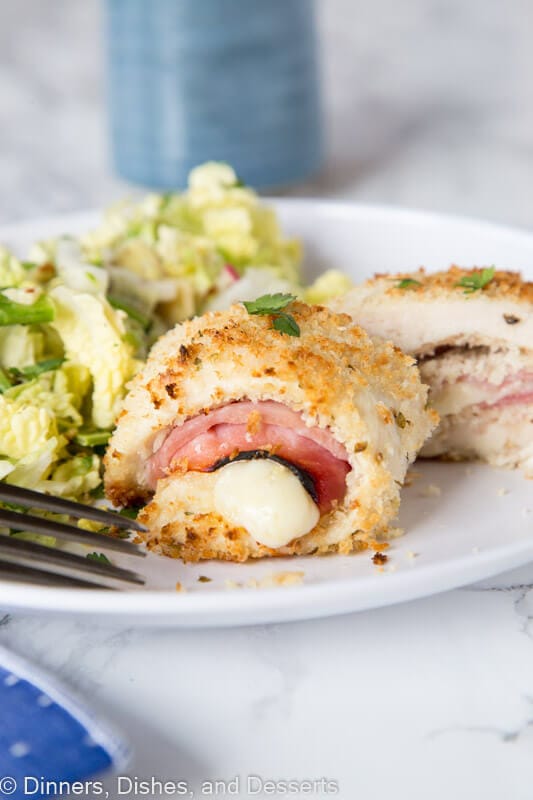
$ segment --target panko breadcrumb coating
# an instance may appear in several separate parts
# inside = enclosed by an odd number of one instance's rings
[[[335,552],[346,553],[366,548],[368,540],[387,535],[387,528],[398,511],[400,490],[407,468],[438,421],[436,413],[427,408],[427,388],[421,383],[415,361],[391,344],[372,339],[345,314],[336,314],[325,308],[293,301],[289,309],[300,328],[300,336],[290,336],[273,329],[271,316],[251,316],[240,303],[223,312],[209,313],[177,326],[157,341],[144,368],[133,381],[106,456],[106,493],[115,504],[130,505],[150,501],[139,517],[148,526],[147,545],[156,552],[189,560],[215,558],[242,561],[256,557]],[[187,463],[170,464],[153,489],[148,466],[172,431],[215,410],[243,400],[255,402],[260,416],[263,401],[273,401],[300,415],[313,437],[333,437],[338,448],[344,448],[349,467],[344,497],[320,517],[313,530],[275,549],[255,541],[246,529],[233,525],[213,508],[213,486],[218,472],[190,470]],[[259,423],[254,411],[247,420],[250,437]]]
[[[389,340],[417,359],[423,381],[430,386],[430,401],[441,417],[441,425],[423,449],[420,455],[457,460],[475,458],[484,460],[496,466],[523,468],[526,475],[533,475],[533,283],[523,280],[521,274],[488,267],[468,269],[452,266],[449,270],[429,273],[422,269],[412,273],[382,274],[330,302],[335,311],[348,313],[371,334]]]

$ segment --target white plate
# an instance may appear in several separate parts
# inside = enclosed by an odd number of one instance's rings
[[[350,557],[298,558],[266,561],[243,565],[207,562],[197,566],[149,555],[143,562],[128,556],[115,561],[134,567],[141,566],[147,578],[146,589],[116,593],[93,591],[50,589],[0,582],[0,608],[82,615],[127,623],[175,626],[214,626],[287,621],[328,615],[381,606],[428,595],[479,580],[533,560],[533,484],[517,473],[495,470],[479,465],[421,463],[415,466],[420,475],[403,493],[400,523],[406,534],[392,542],[388,562],[382,572],[372,563],[369,553]],[[423,265],[432,268],[445,268],[453,262],[465,265],[497,265],[511,269],[521,269],[526,276],[533,278],[533,235],[474,221],[397,209],[301,200],[275,201],[285,231],[305,241],[307,274],[311,276],[328,267],[339,267],[359,281],[375,271],[410,269]],[[95,215],[75,215],[0,229],[0,240],[23,252],[32,240],[85,229],[95,222]],[[304,572],[304,583],[293,587],[261,589],[247,588],[245,583],[287,570]],[[189,591],[179,594],[174,587],[178,581]],[[429,485],[439,487],[440,494],[425,491]],[[227,581],[245,585],[241,588],[227,588]],[[200,574],[211,578],[211,582],[197,582]]]

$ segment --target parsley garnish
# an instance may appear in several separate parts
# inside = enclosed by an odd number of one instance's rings
[[[422,285],[420,281],[410,278],[404,278],[397,283],[396,288],[402,289],[414,289]]]
[[[293,316],[289,314],[283,313],[276,316],[273,321],[273,327],[278,331],[286,334],[290,336],[299,337],[300,335],[300,329]]]
[[[482,290],[493,280],[495,270],[494,266],[489,268],[485,268],[472,274],[463,276],[456,285],[456,286],[464,288],[464,294],[470,294],[478,290]]]
[[[399,428],[404,429],[406,426],[411,424],[409,420],[405,418],[405,417],[401,411],[398,411],[393,413],[397,424]]]
[[[138,515],[140,508],[131,507],[129,508],[124,508],[120,509],[117,513],[126,518],[132,519],[136,519]]]
[[[111,564],[111,563],[105,554],[95,552],[87,554],[86,558],[91,561],[104,564]]]
[[[33,379],[46,372],[58,369],[64,363],[64,358],[58,358],[54,359],[48,359],[29,366],[18,368],[12,367],[9,371],[15,379]]]
[[[249,314],[272,314],[280,311],[297,298],[290,294],[277,293],[275,294],[265,294],[253,301],[244,301],[244,305]]]
[[[298,337],[300,336],[300,329],[296,321],[292,315],[282,310],[297,298],[291,294],[275,293],[277,294],[267,294],[260,297],[253,301],[244,301],[244,305],[248,313],[252,315],[269,315],[273,316],[273,328],[278,331],[287,335]]]

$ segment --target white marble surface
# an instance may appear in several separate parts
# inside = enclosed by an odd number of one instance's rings
[[[267,779],[329,779],[339,784],[338,796],[350,800],[395,797],[417,800],[482,797],[486,800],[530,800],[533,789],[533,565],[483,585],[392,608],[314,622],[219,631],[155,631],[110,629],[68,621],[10,617],[0,627],[0,642],[46,666],[75,687],[128,733],[136,749],[130,775],[185,778],[195,786],[204,779],[242,777],[240,797],[247,797],[245,775],[255,774]],[[294,191],[409,205],[470,214],[526,226],[533,222],[533,83],[532,14],[527,0],[409,0],[402,4],[389,0],[319,0],[330,142],[330,159],[322,177]],[[20,0],[4,6],[0,31],[0,222],[103,204],[123,194],[125,187],[110,176],[106,153],[101,80],[98,6],[85,0]]]
[[[391,608],[315,622],[214,631],[155,631],[106,629],[68,622],[13,618],[0,629],[0,642],[42,663],[73,685],[129,734],[136,751],[129,776],[187,779],[193,786],[207,780],[260,775],[267,779],[329,779],[338,782],[342,799],[402,798],[447,800],[451,797],[530,800],[533,777],[533,570],[525,569],[486,584]],[[114,797],[115,781],[109,780],[110,797]]]

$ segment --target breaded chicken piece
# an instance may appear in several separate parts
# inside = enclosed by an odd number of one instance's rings
[[[249,558],[311,553],[348,552],[366,547],[369,539],[386,532],[399,507],[399,490],[407,469],[438,420],[435,412],[427,409],[427,388],[422,385],[414,360],[389,343],[374,341],[346,315],[337,315],[327,309],[293,301],[289,309],[300,329],[300,336],[290,336],[273,328],[272,316],[251,316],[240,303],[223,312],[209,313],[177,326],[157,342],[144,369],[135,377],[106,455],[106,493],[118,505],[150,501],[139,517],[149,528],[147,543],[154,551],[191,560],[215,558],[243,561]]]
[[[347,313],[371,334],[389,340],[417,359],[423,380],[431,387],[430,402],[441,415],[441,425],[420,453],[426,456],[441,456],[454,459],[479,458],[497,466],[522,467],[527,474],[533,474],[533,283],[524,281],[518,273],[483,269],[462,269],[455,266],[444,272],[427,273],[423,270],[393,275],[379,275],[331,302],[333,310]]]

